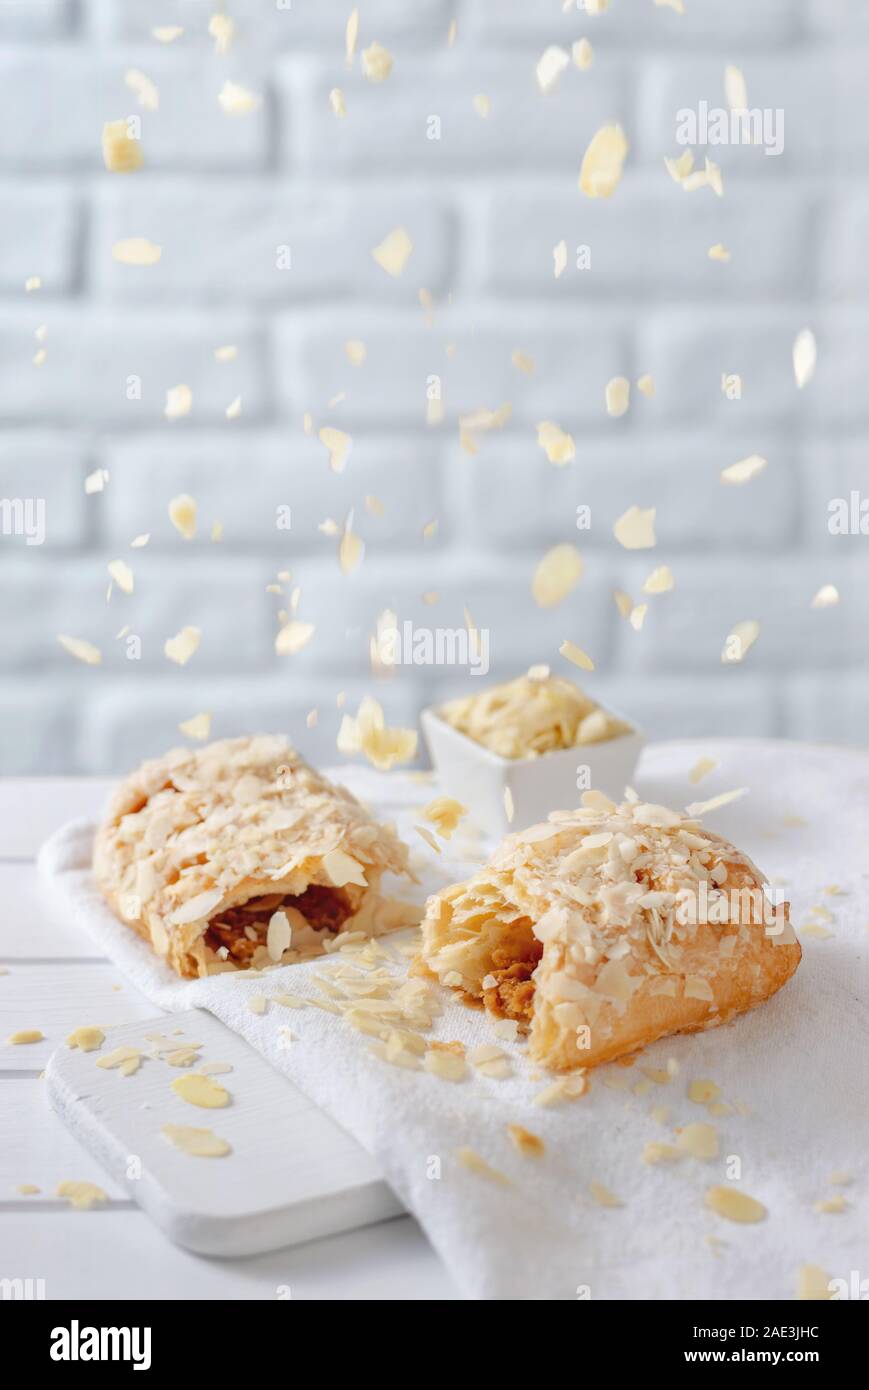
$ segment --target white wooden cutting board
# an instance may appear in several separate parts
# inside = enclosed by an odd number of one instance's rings
[[[130,1196],[175,1243],[202,1254],[224,1256],[256,1254],[361,1226],[399,1214],[402,1208],[375,1165],[357,1143],[236,1034],[207,1012],[194,1010],[108,1028],[101,1052],[84,1053],[64,1047],[53,1051],[44,1076],[51,1106],[114,1182]],[[149,1057],[132,1076],[96,1066],[96,1059],[118,1045],[132,1045],[150,1051],[147,1035],[157,1033],[200,1045],[201,1061],[228,1063],[233,1071],[216,1078],[233,1096],[230,1105],[213,1111],[191,1107],[172,1091],[171,1082],[186,1071]],[[161,1125],[168,1123],[211,1129],[231,1145],[232,1153],[222,1158],[192,1157],[176,1149],[161,1136]]]

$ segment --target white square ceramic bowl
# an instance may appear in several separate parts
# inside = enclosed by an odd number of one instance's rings
[[[442,720],[434,708],[423,709],[420,719],[428,751],[444,792],[467,805],[475,822],[486,832],[497,837],[546,819],[551,811],[572,809],[579,805],[583,787],[577,782],[580,767],[588,768],[588,785],[617,801],[622,801],[625,787],[632,779],[644,741],[642,732],[616,711],[609,711],[630,725],[632,731],[604,741],[524,759],[506,759],[464,735]],[[504,794],[507,787],[512,794],[514,813],[512,822],[507,819]]]

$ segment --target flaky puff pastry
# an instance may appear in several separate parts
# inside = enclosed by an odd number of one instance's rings
[[[119,917],[149,943],[181,976],[191,977],[294,961],[319,952],[337,933],[361,930],[372,936],[413,920],[414,910],[380,896],[382,873],[407,874],[407,849],[391,828],[378,824],[347,790],[333,784],[306,764],[283,736],[262,736],[216,742],[197,750],[178,748],[132,772],[115,792],[95,839],[94,870],[99,888]]]
[[[429,898],[424,920],[420,968],[501,1017],[513,1017],[528,1034],[531,1058],[554,1071],[593,1067],[632,1052],[670,1034],[712,1028],[766,1000],[786,983],[798,966],[802,953],[788,921],[788,904],[775,904],[763,894],[764,877],[746,856],[692,818],[657,805],[629,801],[619,806],[592,791],[578,811],[553,813],[547,822],[507,837],[489,863],[471,879]]]

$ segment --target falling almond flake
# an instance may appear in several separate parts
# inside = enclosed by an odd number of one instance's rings
[[[199,1157],[224,1157],[232,1152],[230,1144],[215,1134],[210,1129],[185,1126],[166,1123],[161,1126],[161,1134],[173,1147],[190,1156]]]
[[[109,471],[103,468],[98,468],[85,477],[84,490],[87,495],[92,495],[103,491],[106,484],[109,480]]]
[[[227,80],[218,94],[218,102],[225,114],[234,117],[250,114],[260,106],[260,98],[242,86]]]
[[[587,38],[583,38],[574,42],[572,46],[572,57],[574,65],[582,71],[586,71],[592,66],[594,55],[592,44]]]
[[[705,801],[690,803],[686,808],[687,814],[692,817],[701,817],[706,814],[740,799],[747,794],[748,787],[741,787],[718,795]],[[696,1097],[693,1093],[689,1096],[693,1101]]]
[[[556,89],[564,72],[570,64],[570,56],[566,50],[556,45],[551,45],[543,53],[537,63],[535,73],[539,90],[544,94],[548,94]]]
[[[726,263],[730,261],[731,257],[730,251],[721,243],[717,243],[710,247],[707,255],[710,260]]]
[[[737,66],[727,65],[724,71],[724,90],[726,103],[730,110],[740,112],[748,110],[748,99],[746,82],[743,73]]]
[[[655,595],[674,590],[675,582],[669,566],[659,566],[650,573],[642,587],[644,594]]]
[[[575,458],[576,452],[574,440],[571,435],[563,431],[556,423],[549,421],[543,421],[538,424],[538,443],[545,453],[549,461],[557,466],[564,466],[568,464]]]
[[[701,757],[693,766],[688,775],[689,781],[694,785],[698,784],[704,777],[719,766],[718,760],[710,757]]]
[[[792,352],[794,373],[797,386],[800,390],[812,379],[815,370],[817,357],[816,341],[814,335],[810,329],[806,328],[801,331],[795,339]]]
[[[580,190],[588,196],[609,198],[615,191],[621,179],[624,162],[628,151],[628,144],[620,125],[608,125],[600,128],[591,140],[583,159],[579,179]]]
[[[168,44],[173,42],[183,35],[184,31],[183,27],[179,26],[159,26],[151,29],[151,36],[159,42]]]
[[[655,524],[656,508],[644,509],[633,505],[618,518],[613,527],[613,533],[617,541],[627,550],[652,548],[656,545]]]
[[[59,634],[57,639],[60,644],[67,652],[78,660],[86,664],[95,666],[100,664],[102,660],[102,653],[98,648],[86,640]]]
[[[685,150],[677,159],[664,158],[665,166],[672,179],[676,182],[682,184],[684,180],[692,172],[694,164],[694,156],[691,150]]]
[[[130,548],[144,548],[149,543],[150,537],[150,533],[144,533],[135,537],[130,543]]]
[[[427,845],[437,854],[441,854],[442,850],[436,839],[426,827],[419,825],[415,825],[414,828]]]
[[[214,356],[215,360],[222,363],[232,361],[236,359],[238,355],[238,349],[236,345],[226,345],[218,347],[214,351]]]
[[[554,275],[556,279],[560,278],[566,267],[567,263],[567,252],[566,241],[562,239],[553,249]]]
[[[472,104],[475,111],[482,119],[487,119],[491,113],[492,105],[491,100],[486,94],[476,94],[472,100]]]
[[[653,376],[649,374],[645,374],[638,379],[637,384],[637,388],[643,396],[649,399],[653,398],[656,393],[656,386]]]
[[[315,630],[315,625],[297,620],[292,620],[279,629],[275,639],[275,650],[278,655],[294,655],[303,649],[311,639]]]
[[[584,651],[570,640],[565,639],[559,649],[560,654],[566,659],[581,669],[592,672],[595,668],[594,662]]]
[[[225,409],[225,417],[231,421],[240,417],[242,412],[242,400],[241,396],[236,396]]]
[[[396,278],[402,274],[413,249],[413,244],[407,231],[403,226],[399,226],[389,233],[382,242],[372,249],[372,256],[385,272]]]
[[[206,740],[209,736],[211,731],[212,717],[210,713],[204,712],[195,715],[179,724],[179,729],[185,736],[202,741]]]
[[[323,426],[318,433],[318,437],[329,453],[329,461],[331,470],[335,473],[342,473],[350,450],[352,441],[350,436],[337,428],[329,426]]]
[[[727,637],[721,655],[722,664],[731,664],[741,662],[753,644],[757,641],[760,631],[760,624],[755,620],[745,620],[734,625]]]
[[[531,585],[532,595],[538,606],[545,608],[553,607],[562,602],[580,580],[584,570],[584,563],[576,547],[569,543],[563,543],[552,548],[546,553],[536,567]]]
[[[359,13],[358,8],[354,8],[348,18],[345,29],[345,55],[347,66],[351,65],[354,58],[359,30]]]
[[[748,1195],[730,1186],[720,1185],[708,1189],[705,1196],[705,1204],[718,1215],[736,1223],[751,1224],[762,1221],[767,1216],[767,1210],[760,1202]]]
[[[671,9],[680,16],[684,16],[685,10],[683,0],[654,0],[656,7],[667,7]]]
[[[39,348],[32,358],[33,365],[40,367],[44,364],[47,359],[47,350],[44,348]]]
[[[124,594],[131,594],[134,589],[134,576],[132,570],[124,561],[119,559],[109,563],[108,572],[113,581]]]
[[[348,340],[344,345],[345,353],[349,361],[354,367],[361,367],[365,362],[367,354],[367,349],[365,343],[360,340]]]
[[[605,392],[605,396],[607,413],[612,417],[617,418],[623,416],[629,408],[630,388],[630,382],[624,377],[615,377],[608,382]]]
[[[140,140],[131,137],[126,119],[104,123],[102,134],[102,150],[105,167],[110,173],[131,173],[142,167],[144,160]]]
[[[164,414],[167,419],[174,420],[186,416],[191,410],[193,398],[191,388],[184,383],[167,390]]]
[[[338,750],[346,754],[361,753],[379,770],[387,771],[397,764],[412,761],[417,752],[418,736],[415,730],[387,727],[382,706],[375,700],[366,695],[361,702],[356,718],[344,715],[337,739]]]
[[[126,85],[135,94],[141,107],[146,110],[155,111],[159,109],[159,92],[157,86],[142,72],[136,69],[131,69],[126,72],[124,80]]]
[[[182,494],[170,500],[168,507],[168,515],[173,525],[185,540],[192,540],[196,535],[197,505],[195,499],[187,494]]]
[[[817,592],[811,601],[810,607],[813,609],[821,609],[833,606],[838,604],[840,597],[837,589],[833,584],[828,584],[821,587]]]
[[[200,1108],[223,1108],[229,1104],[230,1095],[221,1085],[210,1077],[194,1073],[188,1073],[171,1081],[171,1088],[183,1101]]]
[[[164,653],[168,659],[181,666],[185,665],[195,653],[200,645],[201,637],[201,630],[192,626],[186,626],[174,637],[167,639],[164,644]]]
[[[83,1181],[65,1180],[56,1187],[56,1195],[69,1201],[74,1208],[81,1210],[88,1210],[109,1200],[105,1191],[96,1184]]]
[[[382,518],[385,513],[385,507],[383,502],[377,496],[369,494],[365,497],[364,501],[366,510],[369,514],[377,518]]]
[[[208,25],[208,33],[215,41],[215,54],[224,55],[229,51],[235,34],[235,25],[233,21],[227,14],[217,13],[210,18]]]
[[[36,276],[31,276],[26,279],[24,283],[25,292],[30,293],[42,288],[42,281],[40,277]]]
[[[508,823],[512,824],[515,814],[514,799],[510,786],[505,786],[503,796],[503,801],[505,813]]]
[[[756,476],[766,468],[768,463],[767,459],[758,455],[751,455],[723,469],[720,475],[721,481],[726,484],[740,485],[746,483]]]
[[[440,835],[445,839],[450,839],[462,818],[467,814],[468,808],[453,798],[442,796],[434,799],[423,808],[421,814],[423,818],[433,824]]]
[[[339,564],[343,575],[350,575],[358,568],[362,561],[364,553],[364,546],[362,540],[348,528],[343,533],[339,547]]]
[[[162,255],[162,247],[142,237],[136,237],[116,242],[112,248],[112,258],[122,264],[135,267],[147,267],[159,263]]]
[[[341,88],[336,87],[330,90],[329,97],[329,103],[332,113],[339,118],[345,118],[347,114],[347,110],[345,96]]]
[[[623,591],[616,589],[613,593],[613,599],[620,613],[623,618],[629,619],[634,607],[633,601],[630,595]]]
[[[391,53],[384,47],[376,41],[361,51],[361,65],[364,76],[372,83],[379,83],[384,81],[390,76],[394,61]]]
[[[648,609],[648,605],[644,604],[639,604],[633,607],[629,615],[629,620],[630,624],[635,631],[641,631]]]
[[[524,374],[528,376],[532,375],[535,370],[535,364],[534,359],[517,349],[511,354],[511,362],[513,366]]]

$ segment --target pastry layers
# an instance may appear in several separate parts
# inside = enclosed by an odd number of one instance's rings
[[[657,805],[629,801],[618,806],[592,791],[578,811],[553,813],[548,821],[506,838],[488,864],[472,878],[431,897],[426,908],[420,964],[472,1003],[481,1004],[498,1016],[514,1018],[528,1035],[531,1058],[556,1071],[595,1066],[636,1050],[668,1034],[712,1028],[766,1000],[787,982],[798,966],[801,952],[788,920],[788,904],[774,904],[763,893],[764,878],[746,856],[692,818]]]
[[[380,896],[382,873],[407,874],[407,849],[390,828],[377,823],[347,790],[333,784],[305,763],[281,735],[218,741],[198,750],[176,749],[132,772],[115,792],[95,840],[94,871],[100,889],[118,916],[141,936],[182,976],[190,977],[289,962],[320,952],[338,933],[360,930],[372,935],[406,923],[414,911]]]

